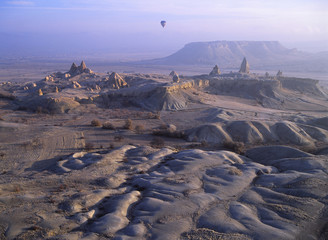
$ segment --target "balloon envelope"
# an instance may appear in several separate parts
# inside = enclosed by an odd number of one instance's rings
[[[162,26],[164,28],[166,24],[166,21],[162,20],[164,21],[161,21],[160,23]]]

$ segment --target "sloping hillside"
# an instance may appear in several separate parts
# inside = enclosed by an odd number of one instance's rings
[[[239,68],[241,62],[244,56],[246,57],[252,67],[261,68],[271,68],[275,70],[281,69],[285,71],[297,70],[316,71],[328,71],[328,53],[324,52],[315,54],[298,51],[297,49],[289,49],[280,44],[278,41],[214,41],[212,42],[195,42],[186,44],[183,48],[169,56],[163,58],[146,61],[151,64],[161,64],[174,65],[178,64],[183,65],[198,65],[217,64],[223,68]]]

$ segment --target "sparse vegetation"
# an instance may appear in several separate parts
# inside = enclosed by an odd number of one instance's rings
[[[105,122],[102,126],[103,129],[114,130],[115,130],[115,126],[111,123],[109,122]]]
[[[136,133],[141,134],[144,132],[145,128],[143,125],[137,125],[135,128]]]
[[[131,119],[127,119],[125,122],[124,127],[123,125],[123,129],[132,130],[133,130],[132,120]]]
[[[165,143],[165,142],[162,138],[158,137],[154,137],[150,143],[150,146],[154,148],[160,148],[164,147]]]
[[[114,138],[115,141],[120,142],[125,138],[121,135],[115,135]]]
[[[226,149],[241,155],[245,153],[245,147],[244,143],[240,142],[226,141],[223,142],[223,147]]]
[[[101,122],[97,119],[93,119],[91,122],[91,126],[97,127],[102,126]]]
[[[175,138],[184,138],[185,136],[184,132],[180,131],[177,131],[175,126],[173,125],[169,125],[163,124],[161,125],[160,125],[158,129],[154,129],[152,133],[153,135],[158,136],[163,136]]]
[[[152,119],[160,119],[160,112],[156,112],[156,113],[149,112],[147,115],[147,118]]]
[[[44,113],[44,109],[40,106],[38,106],[36,110],[37,115],[38,114],[40,114]]]
[[[85,145],[84,150],[88,152],[93,150],[94,148],[94,144],[90,142],[89,142],[85,143]]]

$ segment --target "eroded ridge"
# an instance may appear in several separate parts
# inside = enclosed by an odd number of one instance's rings
[[[325,155],[312,155],[293,148],[277,146],[256,148],[246,151],[246,157],[227,151],[186,150],[177,152],[165,147],[160,150],[149,147],[127,145],[107,153],[89,154],[77,153],[63,161],[70,170],[57,172],[63,178],[70,178],[88,173],[85,177],[94,188],[70,195],[68,190],[57,206],[56,220],[63,221],[59,224],[53,222],[54,217],[38,213],[42,218],[38,221],[40,226],[49,225],[53,234],[42,232],[51,239],[98,239],[116,237],[120,239],[195,239],[204,238],[239,239],[294,239],[301,235],[310,238],[319,237],[320,231],[327,217],[324,213],[327,205],[328,179],[327,173],[328,161]],[[80,157],[82,162],[88,158],[87,165],[76,167],[70,161]],[[7,228],[7,238],[14,238],[18,234]],[[28,236],[28,231],[21,230],[20,236]],[[26,227],[31,226],[25,222]],[[66,228],[62,229],[64,223]],[[51,169],[56,170],[57,166]]]

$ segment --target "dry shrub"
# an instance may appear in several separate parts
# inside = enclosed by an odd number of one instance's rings
[[[44,107],[38,106],[35,111],[38,115],[39,114],[46,113],[45,109],[42,108]]]
[[[169,127],[171,126],[169,125],[161,124],[158,129],[154,129],[152,133],[153,135],[158,136],[162,136],[174,138],[184,138],[185,136],[184,132],[176,130],[175,125],[173,129]]]
[[[115,141],[120,142],[125,138],[121,135],[115,135],[114,138]]]
[[[91,122],[91,126],[97,127],[102,126],[101,122],[97,119],[93,119]]]
[[[131,119],[127,119],[125,122],[124,127],[123,125],[123,129],[125,129],[132,130],[133,128],[132,124],[132,120]]]
[[[18,193],[22,191],[21,186],[20,186],[16,184],[16,185],[13,186],[13,192]]]
[[[147,118],[152,119],[160,119],[160,112],[156,112],[156,113],[149,112],[147,115]]]
[[[234,175],[241,176],[243,174],[241,170],[237,168],[233,167],[230,167],[228,170],[229,175]]]
[[[228,150],[229,150],[238,154],[244,154],[245,152],[245,147],[244,143],[240,142],[237,142],[229,141],[228,140],[223,142],[223,147]]]
[[[84,151],[85,150],[86,151],[90,151],[94,149],[94,144],[89,142],[87,143],[85,143]]]
[[[145,128],[143,125],[137,125],[135,128],[136,133],[141,134],[144,132]]]
[[[115,126],[111,123],[109,122],[105,122],[102,126],[103,129],[114,130],[115,130]]]
[[[164,147],[165,143],[163,139],[159,137],[154,137],[150,143],[150,146],[154,148],[160,148]]]

